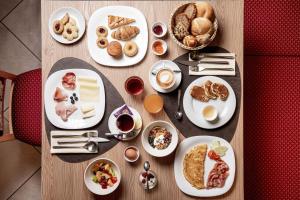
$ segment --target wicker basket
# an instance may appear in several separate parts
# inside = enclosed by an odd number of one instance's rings
[[[218,22],[216,17],[214,21],[213,23],[214,29],[215,30],[213,34],[210,37],[207,43],[196,47],[189,47],[185,45],[180,41],[176,38],[173,32],[173,29],[175,25],[175,19],[174,19],[176,15],[183,12],[184,10],[190,3],[184,3],[175,9],[171,14],[168,26],[168,30],[172,38],[175,42],[177,44],[181,47],[188,50],[199,50],[204,48],[210,44],[214,39],[216,37],[218,26]]]

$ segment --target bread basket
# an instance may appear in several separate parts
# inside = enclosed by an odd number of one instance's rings
[[[189,47],[185,45],[175,37],[173,30],[173,29],[175,25],[175,21],[174,19],[177,14],[182,13],[185,9],[190,3],[185,3],[183,4],[182,4],[174,10],[171,14],[168,26],[168,30],[171,36],[171,37],[175,42],[177,44],[182,48],[189,50],[199,50],[204,48],[210,44],[214,39],[216,37],[218,26],[218,22],[216,17],[213,23],[214,28],[214,32],[210,37],[207,43],[204,44],[196,47]]]

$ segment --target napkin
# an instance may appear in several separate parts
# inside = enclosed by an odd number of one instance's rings
[[[229,65],[211,64],[205,64],[203,63],[199,65],[202,67],[208,67],[206,68],[212,67],[214,68],[217,67],[219,68],[231,66],[234,70],[232,71],[214,70],[204,70],[200,72],[195,72],[190,70],[190,66],[189,69],[189,75],[216,75],[231,76],[235,76],[236,72],[235,65],[235,57],[234,59],[213,58],[212,58],[203,58],[200,60],[205,61],[228,61],[229,63]],[[236,57],[234,53],[205,53],[205,55],[211,55],[228,56],[232,56]],[[190,54],[189,57],[189,61],[194,61],[190,58]]]
[[[52,138],[52,135],[80,135],[88,131],[94,132],[95,136],[98,136],[98,131],[96,130],[89,130],[75,131],[71,130],[73,131],[51,131],[50,136],[51,134],[51,148],[50,150],[51,154],[55,154],[72,153],[92,153],[87,150],[82,148],[75,148],[57,149],[53,149],[53,146],[77,146],[79,147],[85,145],[85,143],[71,144],[64,144],[60,145],[56,142],[59,141],[78,141],[87,140],[89,139],[85,137],[71,138]],[[93,138],[91,138],[91,141],[97,141],[97,139]],[[97,150],[98,151],[94,153],[96,153],[99,151]]]

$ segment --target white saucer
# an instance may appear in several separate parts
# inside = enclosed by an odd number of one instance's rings
[[[151,68],[149,72],[149,80],[152,87],[157,91],[163,93],[168,93],[173,91],[176,89],[177,89],[181,82],[182,77],[182,73],[175,72],[175,76],[176,80],[175,84],[170,88],[168,89],[163,89],[157,84],[156,80],[156,76],[151,73],[153,71],[155,71],[161,68],[166,67],[170,68],[174,70],[180,70],[180,69],[177,64],[169,60],[161,60],[157,62],[151,67]]]
[[[120,107],[115,109],[111,114],[108,120],[108,126],[111,133],[113,133],[118,132],[118,128],[116,126],[116,117],[114,115],[122,106]],[[142,129],[142,125],[141,128],[136,130],[133,130],[133,132],[129,134],[132,134],[129,138],[128,135],[115,136],[117,139],[125,141],[131,140],[138,136]],[[142,119],[140,115],[137,110],[133,108],[128,106],[128,107],[131,111],[133,114],[133,118],[136,119],[140,118],[141,122],[142,120]]]
[[[49,27],[49,31],[52,37],[57,41],[64,44],[70,44],[74,43],[80,39],[83,35],[85,31],[85,20],[83,16],[80,11],[74,8],[70,7],[64,7],[58,9],[53,12],[49,19],[48,25]],[[55,20],[59,20],[63,18],[63,16],[67,13],[68,13],[70,17],[74,19],[78,28],[78,37],[75,39],[71,41],[68,40],[63,37],[61,33],[61,35],[57,34],[53,31],[53,23]]]

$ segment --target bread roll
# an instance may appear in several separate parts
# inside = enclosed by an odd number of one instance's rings
[[[113,41],[109,43],[107,47],[107,50],[108,54],[116,58],[121,57],[122,55],[122,47],[120,43],[116,41]]]
[[[194,3],[191,3],[185,8],[184,12],[188,18],[190,20],[194,19],[196,17],[197,11],[196,7]]]
[[[214,22],[215,18],[214,10],[212,6],[209,3],[205,2],[198,2],[200,3],[196,3],[197,14],[196,17],[203,17],[208,19],[212,22]]]
[[[209,34],[204,34],[202,35],[198,35],[195,37],[197,41],[199,44],[200,45],[201,45],[205,44],[209,42],[210,36]]]
[[[199,18],[196,18],[192,21],[191,30],[192,35],[196,36],[199,35],[207,34],[211,35],[211,34],[213,31],[213,25],[211,21],[206,18],[202,17],[197,17]]]
[[[189,36],[184,37],[183,42],[183,44],[189,47],[193,47],[192,48],[197,46],[197,41],[195,37],[191,35],[187,35]]]
[[[177,24],[181,23],[187,28],[185,29],[189,29],[190,25],[190,21],[186,14],[185,13],[181,13],[177,15],[176,14],[175,21],[175,25],[179,25]]]

